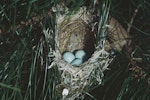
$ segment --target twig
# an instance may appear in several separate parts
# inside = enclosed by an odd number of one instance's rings
[[[130,33],[131,28],[131,24],[132,25],[135,18],[140,7],[140,5],[138,5],[133,14],[129,23],[128,24],[127,32]]]

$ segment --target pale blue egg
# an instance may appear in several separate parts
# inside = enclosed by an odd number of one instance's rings
[[[63,58],[66,62],[71,63],[75,58],[74,54],[70,52],[66,52],[63,54]]]
[[[85,58],[86,54],[84,50],[77,50],[75,53],[75,57],[83,60]]]
[[[78,58],[74,59],[71,63],[71,65],[76,66],[80,66],[83,62],[83,60]]]

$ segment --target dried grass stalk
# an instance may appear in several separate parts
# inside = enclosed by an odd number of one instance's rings
[[[111,49],[111,47],[115,47],[116,49],[121,50],[124,44],[126,44],[127,33],[125,31],[115,19],[111,18],[110,19],[109,23],[111,23],[107,26],[111,26],[106,30],[109,32],[108,37],[112,37],[115,41],[112,43],[107,40],[104,48],[100,50],[96,50],[95,47],[96,37],[95,37],[97,33],[95,26],[94,26],[96,22],[94,22],[92,13],[85,8],[87,7],[81,7],[81,8],[77,13],[69,15],[66,14],[57,16],[57,21],[56,23],[57,25],[55,34],[56,48],[55,52],[53,54],[55,57],[53,64],[56,64],[58,68],[60,77],[60,82],[56,87],[62,98],[66,100],[73,100],[78,97],[85,91],[87,90],[94,85],[98,85],[102,83],[103,72],[106,70],[113,59],[109,57],[109,53],[107,51]],[[73,52],[79,49],[84,49],[87,53],[89,58],[88,61],[84,62],[80,67],[75,67],[66,62],[62,59],[62,53],[66,51],[70,51]],[[69,90],[69,94],[68,95],[64,95],[62,96],[61,94],[64,88]],[[116,41],[120,41],[119,44],[120,46],[116,45]],[[121,34],[122,30],[124,32]],[[105,43],[105,40],[102,42]],[[114,25],[118,25],[117,27]]]

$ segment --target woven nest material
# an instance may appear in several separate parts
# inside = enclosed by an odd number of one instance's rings
[[[108,51],[113,47],[119,51],[121,50],[123,46],[127,43],[125,39],[128,37],[126,33],[127,33],[118,23],[115,19],[110,18],[109,24],[110,22],[110,24],[107,31],[109,32],[108,37],[109,39],[103,41],[104,45],[103,49],[95,49],[96,37],[97,32],[95,26],[92,26],[95,24],[92,13],[85,8],[87,7],[81,7],[79,11],[77,13],[69,15],[66,14],[62,15],[57,15],[57,19],[56,23],[57,25],[55,34],[56,48],[55,52],[54,53],[55,58],[54,61],[58,68],[59,73],[60,77],[60,82],[56,87],[57,90],[60,95],[61,98],[67,100],[73,100],[78,97],[84,92],[94,85],[100,85],[102,81],[103,73],[108,67],[113,59],[109,57],[109,55]],[[66,51],[74,52],[74,51],[79,49],[84,49],[86,52],[89,59],[85,62],[79,67],[72,66],[72,65],[66,62],[62,59],[62,53]],[[64,89],[68,89],[69,93],[65,95],[61,95]],[[110,38],[117,40],[115,41],[110,41]],[[115,27],[114,23],[120,27],[115,28]],[[119,31],[121,35],[117,36]],[[119,41],[119,47],[118,45],[116,41]],[[125,33],[121,33],[122,29]],[[114,33],[115,31],[115,36],[113,35]]]

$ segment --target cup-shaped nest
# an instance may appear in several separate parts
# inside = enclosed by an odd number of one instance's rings
[[[91,12],[86,9],[86,7],[81,7],[79,11],[70,15],[65,13],[63,15],[59,14],[57,15],[56,20],[56,25],[57,23],[55,35],[56,47],[54,55],[55,57],[55,64],[57,65],[59,72],[60,78],[60,82],[56,87],[56,88],[62,97],[68,100],[73,100],[78,97],[83,93],[83,91],[89,90],[91,86],[101,84],[102,79],[103,75],[103,71],[106,70],[109,65],[113,59],[114,58],[110,58],[110,56],[108,52],[107,51],[111,49],[113,43],[111,43],[107,40],[103,40],[103,44],[106,41],[105,47],[102,49],[95,49],[96,44],[96,37],[97,31],[94,29],[97,29],[95,25],[94,18]],[[84,49],[87,54],[88,60],[78,67],[73,66],[62,59],[62,53],[66,51],[74,52],[75,51],[79,49]],[[66,89],[70,92],[64,95],[62,93],[64,89]],[[114,29],[115,24],[114,26],[110,27],[108,27],[108,32]],[[123,42],[123,44],[121,44],[121,47],[115,47],[120,50],[125,43]],[[111,32],[110,32],[113,39],[114,36],[113,36]],[[124,38],[120,38],[123,40],[124,41]],[[112,21],[110,18],[110,22]],[[120,27],[119,30],[121,30]],[[109,33],[108,36],[109,38]],[[126,35],[125,38],[127,37]]]
[[[87,12],[85,7],[84,9],[84,7],[80,9],[76,14],[64,16],[59,16],[57,20],[57,40],[57,44],[61,53],[67,51],[73,52],[80,49],[86,50],[85,51],[87,54],[88,59],[93,53],[95,49],[95,45],[94,45],[96,41],[94,34],[95,34],[94,30],[92,30],[93,26],[92,27],[93,18],[91,14],[92,13]]]

